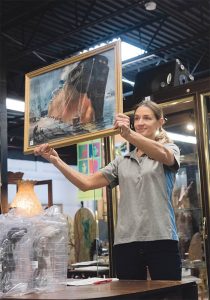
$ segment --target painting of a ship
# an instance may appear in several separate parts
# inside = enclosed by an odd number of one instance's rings
[[[29,87],[29,112],[28,117],[29,121],[29,125],[24,128],[28,130],[27,139],[28,148],[32,147],[45,142],[51,143],[55,146],[60,146],[74,143],[92,138],[99,137],[99,133],[112,129],[115,115],[119,110],[120,105],[116,102],[119,97],[119,93],[116,89],[116,83],[119,79],[116,76],[116,50],[113,46],[104,51],[83,59],[75,61],[58,68],[53,69],[49,72],[41,72],[40,75],[32,77],[28,79]]]

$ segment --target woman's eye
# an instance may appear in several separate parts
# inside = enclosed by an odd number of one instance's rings
[[[144,120],[148,121],[146,120],[151,120],[153,119],[149,116],[137,117],[138,116],[134,117],[134,121]]]

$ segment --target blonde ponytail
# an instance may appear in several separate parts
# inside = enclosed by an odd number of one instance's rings
[[[162,144],[170,143],[174,143],[173,142],[169,137],[167,134],[167,132],[161,127],[155,138],[156,141]]]

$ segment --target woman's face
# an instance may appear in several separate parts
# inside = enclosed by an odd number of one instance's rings
[[[162,126],[163,122],[163,118],[162,118],[159,120],[157,120],[155,116],[153,111],[149,108],[145,106],[140,106],[136,111],[134,117],[134,127],[136,132],[141,134],[145,137],[149,138],[150,139],[155,139],[156,131]]]

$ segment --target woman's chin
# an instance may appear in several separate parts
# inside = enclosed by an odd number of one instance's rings
[[[146,137],[147,135],[146,131],[144,130],[136,130],[136,132]]]

